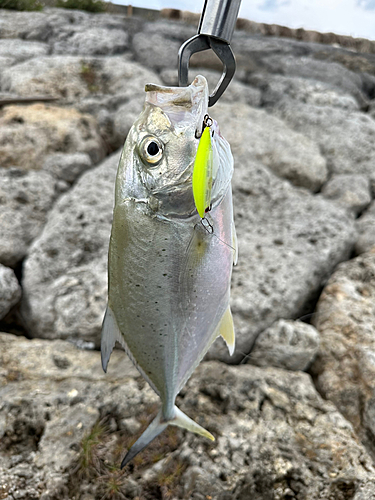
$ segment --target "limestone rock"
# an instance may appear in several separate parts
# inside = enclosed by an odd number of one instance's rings
[[[334,200],[347,208],[355,214],[359,213],[370,204],[371,200],[370,185],[368,178],[362,175],[352,174],[342,174],[340,175],[335,175],[322,187],[322,193],[326,198]]]
[[[30,340],[0,333],[0,489],[5,495],[21,498],[91,498],[102,497],[109,485],[118,484],[120,493],[129,497],[152,498],[162,490],[164,497],[202,499],[208,495],[214,500],[251,498],[262,500],[266,498],[341,499],[350,492],[352,500],[371,499],[375,477],[375,470],[369,455],[353,434],[352,426],[338,412],[332,403],[323,400],[316,391],[308,375],[274,368],[262,369],[247,365],[232,367],[215,362],[201,364],[176,402],[182,410],[214,433],[216,441],[211,443],[198,436],[170,427],[165,431],[120,474],[117,468],[128,446],[134,439],[134,430],[122,425],[124,421],[142,421],[142,428],[135,431],[137,437],[156,412],[158,398],[142,380],[123,352],[115,351],[112,355],[107,376],[101,371],[99,353],[79,350],[67,342]]]
[[[336,107],[350,111],[359,111],[360,107],[357,101],[353,96],[336,86],[324,82],[318,81],[308,78],[296,77],[284,75],[276,75],[265,73],[256,73],[246,80],[250,83],[263,90],[262,97],[262,102],[268,106],[273,106],[278,104],[286,95],[295,100],[308,104],[319,106],[327,106]]]
[[[316,106],[309,104],[305,104],[287,99],[283,99],[273,111],[292,128],[297,131],[303,131],[303,134],[319,145],[323,155],[329,163],[332,173],[339,174],[361,174],[369,177],[373,172],[373,167],[375,159],[375,144],[373,140],[375,133],[375,120],[363,113],[325,106]]]
[[[258,336],[252,349],[247,359],[249,363],[260,367],[272,366],[289,370],[306,370],[318,352],[319,344],[319,334],[315,328],[311,325],[298,321],[284,320],[282,319],[277,321]]]
[[[85,153],[76,153],[68,154],[56,153],[46,157],[42,169],[54,175],[55,177],[68,183],[73,183],[81,174],[92,166],[92,162],[90,156]]]
[[[375,249],[348,262],[341,264],[329,280],[319,300],[314,323],[321,336],[321,343],[318,356],[311,369],[316,379],[317,387],[326,399],[331,400],[347,419],[352,422],[355,429],[374,454],[375,450],[374,443],[375,430],[374,421],[375,395],[375,370],[374,366],[375,348]]]
[[[14,305],[17,304],[21,297],[21,288],[15,275],[13,270],[4,266],[0,263],[0,319],[4,318],[5,316]]]
[[[8,266],[15,266],[25,255],[32,241],[41,231],[46,221],[48,213],[52,206],[55,195],[54,186],[55,182],[51,175],[45,172],[26,171],[13,168],[8,169],[0,168],[0,253],[0,262]]]
[[[360,218],[356,220],[356,226],[358,233],[358,237],[355,246],[355,250],[357,254],[361,254],[366,252],[370,250],[375,246],[375,202],[372,202],[369,208],[364,212]]]
[[[144,100],[138,99],[133,99],[119,107],[117,111],[114,116],[113,125],[113,135],[119,139],[117,139],[119,146],[123,144],[126,137],[131,127],[136,119],[140,114],[142,110]]]
[[[104,145],[96,129],[95,119],[91,116],[83,114],[72,108],[66,108],[38,103],[27,106],[19,106],[13,105],[7,106],[0,111],[0,154],[2,167],[18,166],[24,169],[40,169],[46,156],[56,151],[68,153],[82,152],[88,154],[94,163],[99,162],[105,155]]]
[[[136,60],[146,67],[156,70],[160,70],[166,68],[173,68],[177,71],[177,57],[178,51],[183,42],[196,34],[196,30],[191,26],[187,26],[177,22],[163,20],[152,23],[148,23],[144,26],[143,31],[136,33],[133,39],[133,50],[135,54]]]
[[[234,152],[237,146],[242,140],[241,149],[246,148],[248,158],[261,162],[272,170],[279,176],[288,179],[295,185],[305,187],[313,191],[317,191],[327,178],[327,169],[325,160],[320,154],[318,146],[299,132],[294,133],[286,124],[262,110],[255,109],[236,103],[226,104],[218,103],[212,111],[212,116],[217,118],[219,124],[233,137],[233,141],[229,141]]]
[[[128,40],[128,34],[121,29],[110,29],[94,27],[83,31],[79,29],[71,36],[67,33],[61,32],[53,44],[53,53],[57,54],[88,55],[111,55],[121,53],[127,50],[129,45]]]
[[[98,57],[68,56],[57,55],[48,57],[39,57],[4,70],[1,79],[1,90],[27,96],[31,94],[36,95],[49,95],[62,98],[69,102],[75,102],[85,98],[91,98],[97,96],[120,94],[128,99],[138,94],[147,82],[159,83],[159,78],[152,71],[129,59],[129,56]]]
[[[2,10],[0,20],[0,34],[1,38],[14,39],[18,38],[26,40],[30,40],[47,41],[53,34],[55,29],[59,29],[64,24],[69,22],[69,14],[61,9],[55,11],[50,10],[39,12],[15,11]]]
[[[239,362],[250,350],[257,335],[279,318],[298,318],[309,311],[310,301],[315,301],[322,285],[329,276],[337,263],[348,258],[355,240],[354,222],[345,210],[319,196],[314,196],[279,179],[262,164],[251,159],[257,138],[250,140],[248,132],[255,129],[256,123],[246,121],[246,116],[263,116],[261,111],[252,108],[250,115],[243,105],[230,105],[218,103],[212,114],[219,122],[222,133],[231,145],[235,163],[233,183],[235,220],[238,239],[239,259],[233,273],[231,305],[235,320],[237,349],[233,357],[229,358],[225,345],[218,339],[210,349],[209,355],[231,362]],[[268,135],[269,148],[273,148],[276,142]],[[282,154],[282,143],[280,138],[278,149]],[[236,127],[239,122],[249,126]]]
[[[15,39],[0,39],[0,57],[9,57],[13,58],[18,61],[20,61],[36,57],[44,56],[48,54],[48,45],[46,44],[34,41],[27,41]]]
[[[107,298],[107,255],[112,217],[115,176],[119,159],[118,153],[107,159],[97,167],[84,173],[70,191],[61,196],[50,213],[48,221],[41,236],[34,244],[24,265],[22,315],[27,329],[33,336],[45,338],[59,338],[99,342],[100,331]]]
[[[363,85],[361,76],[345,68],[341,64],[314,59],[305,56],[299,57],[294,55],[288,55],[284,57],[277,54],[266,58],[264,62],[266,69],[271,73],[278,73],[290,76],[300,77],[323,82],[339,88],[355,97],[362,106],[366,102],[363,90]]]

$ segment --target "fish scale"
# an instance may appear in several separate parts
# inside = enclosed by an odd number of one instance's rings
[[[211,200],[212,208],[203,221],[195,209],[192,185],[194,158],[198,145],[196,134],[207,111],[208,91],[206,79],[198,76],[189,88],[175,88],[146,85],[146,101],[144,110],[129,132],[119,166],[116,182],[115,208],[109,250],[109,280],[108,305],[103,324],[102,339],[102,363],[105,371],[116,340],[121,343],[140,372],[161,398],[162,406],[154,420],[129,451],[121,465],[126,464],[153,439],[169,425],[176,425],[213,439],[211,434],[179,410],[174,404],[177,395],[218,335],[223,335],[232,354],[234,347],[234,331],[229,305],[231,272],[236,253],[231,188],[230,184],[233,168],[233,162],[228,143],[221,136],[216,122],[212,122],[212,146],[217,153],[213,172]]]

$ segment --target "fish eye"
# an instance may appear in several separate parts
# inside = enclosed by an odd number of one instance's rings
[[[151,165],[155,165],[161,160],[163,153],[163,146],[161,142],[155,137],[147,137],[141,142],[140,146],[139,151],[142,158],[147,163]]]

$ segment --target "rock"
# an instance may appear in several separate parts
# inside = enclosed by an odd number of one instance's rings
[[[38,103],[27,106],[19,106],[13,105],[7,106],[0,111],[0,154],[2,167],[18,166],[24,169],[40,169],[47,155],[57,151],[67,153],[79,152],[88,154],[94,163],[99,162],[105,155],[104,145],[96,129],[96,122],[92,116],[83,114],[72,108],[65,108]]]
[[[21,61],[32,58],[37,57],[46,56],[48,53],[48,45],[46,44],[34,41],[35,42],[15,39],[0,39],[0,56],[12,58],[17,61]]]
[[[272,366],[289,370],[301,370],[305,371],[317,354],[319,346],[319,334],[315,328],[311,325],[298,321],[284,320],[282,319],[277,321],[258,336],[252,349],[248,357],[248,362],[254,365],[262,367]]]
[[[230,144],[235,151],[233,144],[237,144],[241,141],[246,142],[246,148],[249,159],[260,161],[272,170],[279,176],[287,179],[297,186],[302,186],[314,191],[318,190],[325,181],[327,176],[326,162],[320,154],[319,149],[316,145],[300,133],[294,133],[281,121],[271,116],[264,111],[255,109],[239,104],[225,105],[221,103],[216,105],[212,112],[213,117],[217,117],[219,124],[229,123],[225,130],[231,129],[231,135],[240,128],[244,132],[239,132]]]
[[[375,159],[375,148],[373,139],[375,135],[375,120],[363,113],[325,106],[316,106],[309,104],[305,104],[287,99],[283,99],[273,111],[292,128],[297,131],[303,131],[303,134],[319,145],[323,156],[327,159],[331,172],[337,174],[361,174],[369,177],[373,172],[373,167]]]
[[[246,85],[234,78],[229,85],[220,99],[220,102],[243,102],[254,107],[259,107],[261,103],[261,92],[260,90],[249,85]],[[207,68],[195,68],[190,70],[190,75],[192,78],[199,74],[203,75],[207,80],[210,91],[212,93],[219,81],[221,76],[220,72],[212,70],[208,70]],[[174,70],[166,69],[161,72],[160,76],[164,84],[170,86],[178,86],[178,73]]]
[[[53,44],[53,53],[58,54],[70,54],[74,55],[78,54],[85,55],[111,55],[121,53],[127,50],[129,46],[128,34],[121,29],[110,29],[95,27],[83,31],[79,30],[69,37],[70,33],[60,32],[56,40]]]
[[[97,95],[101,98],[105,95],[122,94],[122,99],[129,99],[140,93],[140,89],[144,88],[145,83],[159,83],[159,78],[153,72],[130,60],[128,56],[96,57],[68,56],[54,55],[56,56],[34,58],[34,59],[4,70],[1,79],[1,90],[27,96],[31,94],[36,95],[48,95],[60,97],[71,103],[86,98],[91,99]]]
[[[114,116],[113,125],[113,134],[119,146],[123,145],[125,139],[131,127],[136,119],[140,114],[142,110],[143,104],[140,99],[133,99],[119,107],[117,111]]]
[[[354,436],[352,427],[338,412],[332,403],[323,400],[316,391],[308,375],[274,368],[262,369],[248,365],[232,367],[215,362],[201,363],[176,403],[181,409],[215,434],[216,441],[211,443],[198,436],[170,427],[133,461],[124,474],[117,467],[134,436],[119,426],[120,421],[132,419],[143,422],[141,432],[156,412],[158,398],[147,385],[139,386],[141,379],[123,352],[116,351],[112,354],[108,374],[101,372],[99,352],[83,351],[64,341],[28,340],[8,334],[0,334],[0,487],[3,494],[17,498],[18,491],[28,498],[99,498],[112,486],[117,484],[117,491],[128,498],[153,498],[162,491],[165,498],[181,498],[204,499],[209,495],[213,500],[253,498],[259,500],[267,498],[342,499],[350,492],[353,500],[371,498],[375,476],[374,466],[367,452]]]
[[[370,184],[368,178],[362,175],[352,174],[343,174],[339,175],[335,175],[322,187],[322,193],[326,198],[334,200],[347,208],[355,214],[359,213],[371,203]]]
[[[355,246],[355,250],[357,254],[361,254],[366,252],[370,250],[375,246],[375,201],[370,206],[366,211],[360,218],[356,220],[356,226],[358,233],[358,237]]]
[[[42,169],[52,174],[58,179],[62,180],[68,183],[72,183],[85,171],[92,167],[92,162],[90,156],[85,153],[79,153],[67,154],[57,153],[46,157]]]
[[[275,162],[277,158],[276,150],[282,154],[283,148],[287,149],[288,142],[284,143],[284,136],[272,136],[271,126],[263,128],[263,132],[268,138],[268,145],[262,141],[261,125],[247,117],[260,120],[265,116],[265,123],[271,123],[261,110],[250,109],[241,103],[237,106],[218,103],[212,113],[221,126],[221,132],[231,145],[235,163],[233,183],[235,220],[238,239],[239,259],[233,273],[231,305],[235,321],[237,349],[233,357],[229,357],[223,342],[217,340],[210,349],[209,356],[232,362],[240,362],[244,355],[248,354],[258,334],[279,318],[298,318],[311,311],[311,302],[314,303],[322,286],[338,262],[349,258],[355,238],[354,222],[345,210],[320,196],[314,196],[305,190],[299,189],[278,178],[263,165],[252,158],[258,138],[261,146],[270,149],[275,147]],[[286,133],[285,142],[290,139]],[[265,161],[269,160],[265,153]]]
[[[166,68],[173,68],[177,71],[177,57],[179,49],[183,42],[196,34],[196,30],[191,26],[187,26],[177,22],[163,20],[151,23],[147,23],[144,27],[143,31],[136,33],[133,38],[133,50],[137,61],[147,68],[155,70],[160,70]]]
[[[51,175],[45,172],[26,171],[14,168],[6,169],[0,167],[0,225],[1,229],[0,236],[0,262],[8,266],[15,266],[26,254],[30,245],[35,237],[39,235],[46,221],[48,213],[52,206],[55,196],[54,186],[55,182]]]
[[[293,55],[281,56],[279,54],[269,56],[263,60],[266,70],[272,73],[276,73],[289,76],[307,78],[311,80],[320,81],[341,89],[341,90],[354,96],[362,107],[367,102],[363,90],[363,85],[361,77],[357,74],[336,63],[323,61],[309,58],[304,56],[300,57]]]
[[[0,319],[4,318],[11,308],[18,303],[22,295],[21,288],[15,275],[13,270],[4,266],[0,263]]]
[[[59,13],[56,8],[55,12],[43,10],[43,12],[16,12],[8,10],[2,10],[0,20],[0,38],[17,39],[47,41],[52,35],[55,29],[59,29],[62,25],[69,22],[69,14],[59,9]]]
[[[34,244],[24,264],[22,314],[27,329],[33,337],[50,338],[59,338],[99,342],[102,321],[107,299],[107,255],[112,217],[114,184],[119,157],[117,153],[107,159],[97,167],[84,173],[69,192],[59,198],[52,211],[42,234]]]
[[[257,73],[248,78],[248,82],[257,87],[263,90],[262,97],[263,104],[270,106],[278,105],[281,100],[285,98],[286,95],[295,100],[316,106],[330,106],[352,111],[359,111],[359,105],[357,101],[353,96],[339,88],[324,82],[316,81],[306,78],[268,74],[269,73]]]
[[[373,453],[375,452],[374,441],[375,432],[374,419],[375,397],[375,370],[374,366],[375,348],[375,249],[348,262],[341,264],[329,280],[318,302],[314,323],[321,336],[321,343],[318,356],[312,367],[318,389],[325,398],[333,402],[342,414],[353,424],[354,428]]]

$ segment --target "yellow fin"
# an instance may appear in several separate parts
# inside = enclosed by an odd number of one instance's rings
[[[235,336],[233,320],[231,312],[229,305],[221,320],[219,327],[219,333],[225,341],[227,345],[230,355],[232,356],[234,352],[235,348]]]
[[[194,166],[192,179],[193,189],[193,194],[196,208],[201,218],[204,218],[206,209],[210,206],[211,202],[212,178],[213,160],[213,156],[211,138],[211,132],[209,127],[206,127],[203,131],[197,150]]]

